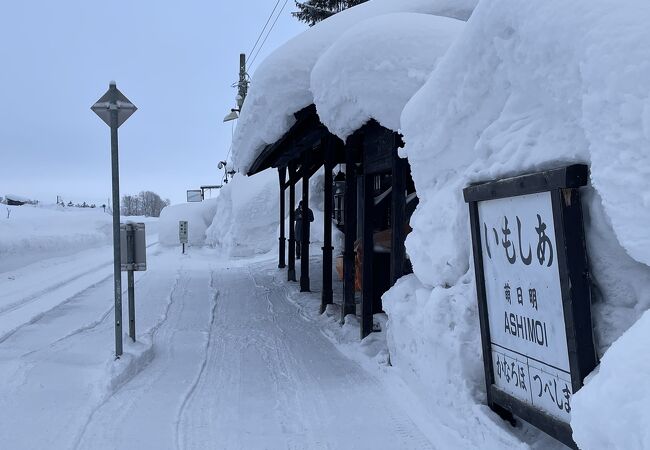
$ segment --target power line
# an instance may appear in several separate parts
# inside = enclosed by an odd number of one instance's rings
[[[276,17],[273,23],[269,29],[264,39],[261,44],[257,50],[256,54],[253,57],[249,65],[249,71],[252,66],[264,45],[282,13],[288,2],[288,0],[285,0],[282,7]]]
[[[266,21],[255,42],[255,43],[251,49],[248,53],[248,55],[251,55],[255,49],[268,25],[273,15],[276,10],[280,0],[277,0],[275,5],[269,16]]]

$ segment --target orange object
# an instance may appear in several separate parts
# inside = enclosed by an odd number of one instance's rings
[[[343,256],[341,256],[343,255],[337,256],[336,261],[335,267],[339,280],[343,280],[344,272],[344,263]]]

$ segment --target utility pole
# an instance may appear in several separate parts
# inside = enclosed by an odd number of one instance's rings
[[[243,52],[240,55],[240,69],[239,73],[238,94],[238,101],[237,101],[240,112],[247,94],[248,88],[248,84],[246,68],[246,56]]]
[[[246,55],[243,53],[240,54],[239,75],[239,80],[237,83],[238,92],[236,96],[236,103],[237,107],[231,109],[230,113],[225,116],[223,122],[227,122],[238,119],[239,115],[241,112],[244,101],[247,95],[249,82],[247,78],[246,65]]]

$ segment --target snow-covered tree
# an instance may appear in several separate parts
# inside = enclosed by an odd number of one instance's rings
[[[292,15],[301,21],[306,23],[311,26],[343,10],[357,5],[368,0],[311,0],[299,1],[295,1],[298,11],[293,12]]]

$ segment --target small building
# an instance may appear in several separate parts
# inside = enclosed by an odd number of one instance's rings
[[[30,203],[32,201],[22,196],[21,196],[10,194],[6,194],[5,197],[5,201],[7,205],[15,206],[19,206]]]
[[[348,314],[357,314],[355,291],[361,291],[360,314],[362,339],[373,331],[373,314],[382,312],[381,296],[399,278],[410,270],[404,244],[408,228],[408,218],[415,208],[417,199],[407,160],[398,157],[398,149],[403,145],[400,135],[372,120],[358,130],[344,142],[333,134],[320,122],[315,106],[311,105],[295,114],[296,122],[280,140],[266,147],[252,164],[247,174],[251,176],[269,168],[276,168],[279,174],[280,196],[280,211],[279,266],[284,269],[287,237],[284,225],[285,211],[285,190],[289,190],[288,279],[296,282],[296,241],[294,236],[296,183],[302,181],[302,197],[303,217],[309,207],[309,178],[323,167],[325,172],[323,232],[324,236],[321,311],[333,302],[332,283],[333,274],[332,229],[334,217],[343,217],[341,228],[345,236],[345,245],[342,257],[344,292],[341,310],[341,321]],[[300,287],[302,291],[310,291],[309,242],[302,240],[301,247]],[[344,165],[346,173],[334,182],[334,169],[336,165]],[[335,210],[335,204],[342,205],[344,210]],[[339,198],[335,203],[335,182]],[[303,228],[308,226],[307,221],[302,221]]]

